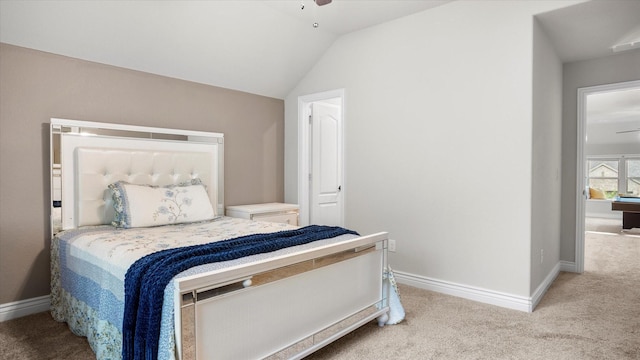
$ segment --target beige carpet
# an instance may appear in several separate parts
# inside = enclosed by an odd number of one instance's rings
[[[370,326],[363,328],[313,355],[309,359],[558,359],[640,359],[640,234],[616,234],[587,233],[584,274],[561,273],[533,313],[524,313],[403,286],[401,290],[402,300],[407,312],[407,320],[401,324],[380,329]]]
[[[640,231],[624,232],[611,228],[612,232],[588,232],[586,237],[585,274],[561,273],[533,313],[524,313],[401,285],[400,290],[403,304],[407,313],[406,320],[397,325],[380,328],[373,324],[367,325],[312,355],[307,359],[572,359],[640,359]],[[57,323],[45,312],[0,324],[0,359],[92,359],[93,355],[85,339],[74,336],[64,324]]]

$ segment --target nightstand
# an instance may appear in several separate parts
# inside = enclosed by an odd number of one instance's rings
[[[274,203],[265,203],[263,204],[252,204],[246,205],[226,206],[226,216],[262,221],[284,223],[298,226],[299,206],[296,204]]]

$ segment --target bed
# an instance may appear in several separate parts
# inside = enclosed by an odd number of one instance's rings
[[[345,229],[320,226],[296,227],[284,224],[251,221],[224,216],[224,138],[223,134],[51,119],[52,169],[60,170],[60,200],[56,199],[52,220],[54,237],[51,244],[52,314],[56,320],[67,322],[73,332],[87,338],[98,359],[128,358],[171,359],[220,359],[301,358],[365,324],[376,320],[381,326],[389,321],[389,295],[387,257],[387,233],[379,233],[363,236]]]

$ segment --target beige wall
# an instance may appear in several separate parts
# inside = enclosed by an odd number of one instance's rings
[[[0,43],[0,304],[49,294],[49,227],[48,220],[49,182],[49,152],[48,121],[53,117],[91,121],[221,132],[225,134],[225,197],[226,205],[283,200],[284,104],[281,100],[113,67]]]

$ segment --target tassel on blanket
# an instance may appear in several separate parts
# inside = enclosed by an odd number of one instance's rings
[[[391,268],[388,266],[383,275],[383,291],[387,291],[389,288],[389,298],[388,300],[390,309],[388,314],[389,318],[386,323],[388,325],[392,325],[397,324],[402,321],[405,317],[405,311],[402,305],[400,300],[400,296],[394,274]]]

